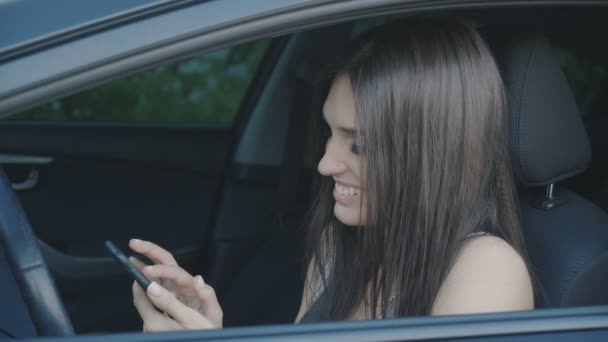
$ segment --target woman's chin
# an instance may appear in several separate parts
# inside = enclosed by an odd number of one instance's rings
[[[336,217],[339,221],[345,225],[350,226],[356,227],[361,226],[361,219],[360,214],[358,209],[353,208],[344,206],[338,203],[336,203],[334,207],[334,213]]]

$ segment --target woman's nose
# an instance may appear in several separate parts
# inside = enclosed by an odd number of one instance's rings
[[[325,176],[332,176],[344,172],[347,168],[345,163],[343,162],[332,153],[328,145],[328,147],[318,165],[318,172]]]

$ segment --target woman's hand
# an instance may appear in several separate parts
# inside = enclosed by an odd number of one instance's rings
[[[133,288],[134,304],[143,321],[143,330],[147,332],[189,329],[201,329],[222,328],[222,310],[212,287],[206,284],[200,275],[194,277],[177,265],[171,253],[151,242],[134,239],[129,242],[130,248],[134,251],[146,256],[156,264],[149,266],[133,257],[129,260],[149,279],[153,281],[146,292],[134,281]]]

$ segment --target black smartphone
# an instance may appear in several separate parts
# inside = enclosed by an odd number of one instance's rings
[[[146,291],[151,282],[130,262],[128,258],[114,243],[110,241],[106,241],[105,245],[108,250],[113,256],[132,276],[137,283]]]

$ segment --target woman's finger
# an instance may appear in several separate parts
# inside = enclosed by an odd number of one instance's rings
[[[193,278],[189,273],[180,267],[176,265],[155,265],[153,266],[147,266],[142,269],[143,274],[147,277],[151,279],[159,279],[168,280],[172,281],[175,285],[183,287],[187,287],[192,284]]]
[[[129,259],[129,260],[147,279],[151,281],[156,281],[162,286],[167,287],[167,286],[171,287],[170,284],[166,284],[162,279],[156,276],[153,276],[149,274],[146,274],[144,270],[149,266],[145,263],[132,256]]]
[[[141,273],[143,269],[143,268],[147,266],[147,264],[136,258],[130,255],[129,260]]]
[[[197,294],[203,303],[202,310],[203,315],[209,319],[209,321],[217,327],[221,327],[223,323],[223,312],[213,288],[204,282],[202,276],[198,275],[194,279],[194,287]]]
[[[139,314],[144,322],[162,322],[166,318],[168,318],[156,309],[142,288],[134,281],[132,288],[133,294],[133,301],[136,308]]]
[[[201,276],[193,277],[179,266],[167,265],[155,265],[153,266],[148,266],[144,268],[144,275],[151,279],[155,279],[168,280],[170,284],[177,287],[174,294],[184,305],[200,313],[205,317],[216,327],[222,327],[223,313],[216,296],[213,288],[205,283]],[[172,291],[170,287],[165,289]]]
[[[137,239],[131,239],[129,242],[129,247],[136,252],[144,255],[150,259],[154,262],[158,264],[173,265],[178,265],[171,253],[159,246],[151,242]]]
[[[214,326],[204,317],[198,312],[190,308],[181,302],[171,293],[163,288],[154,281],[147,289],[147,294],[149,299],[156,307],[170,315],[176,322],[185,328],[190,329],[203,329],[214,328]]]

